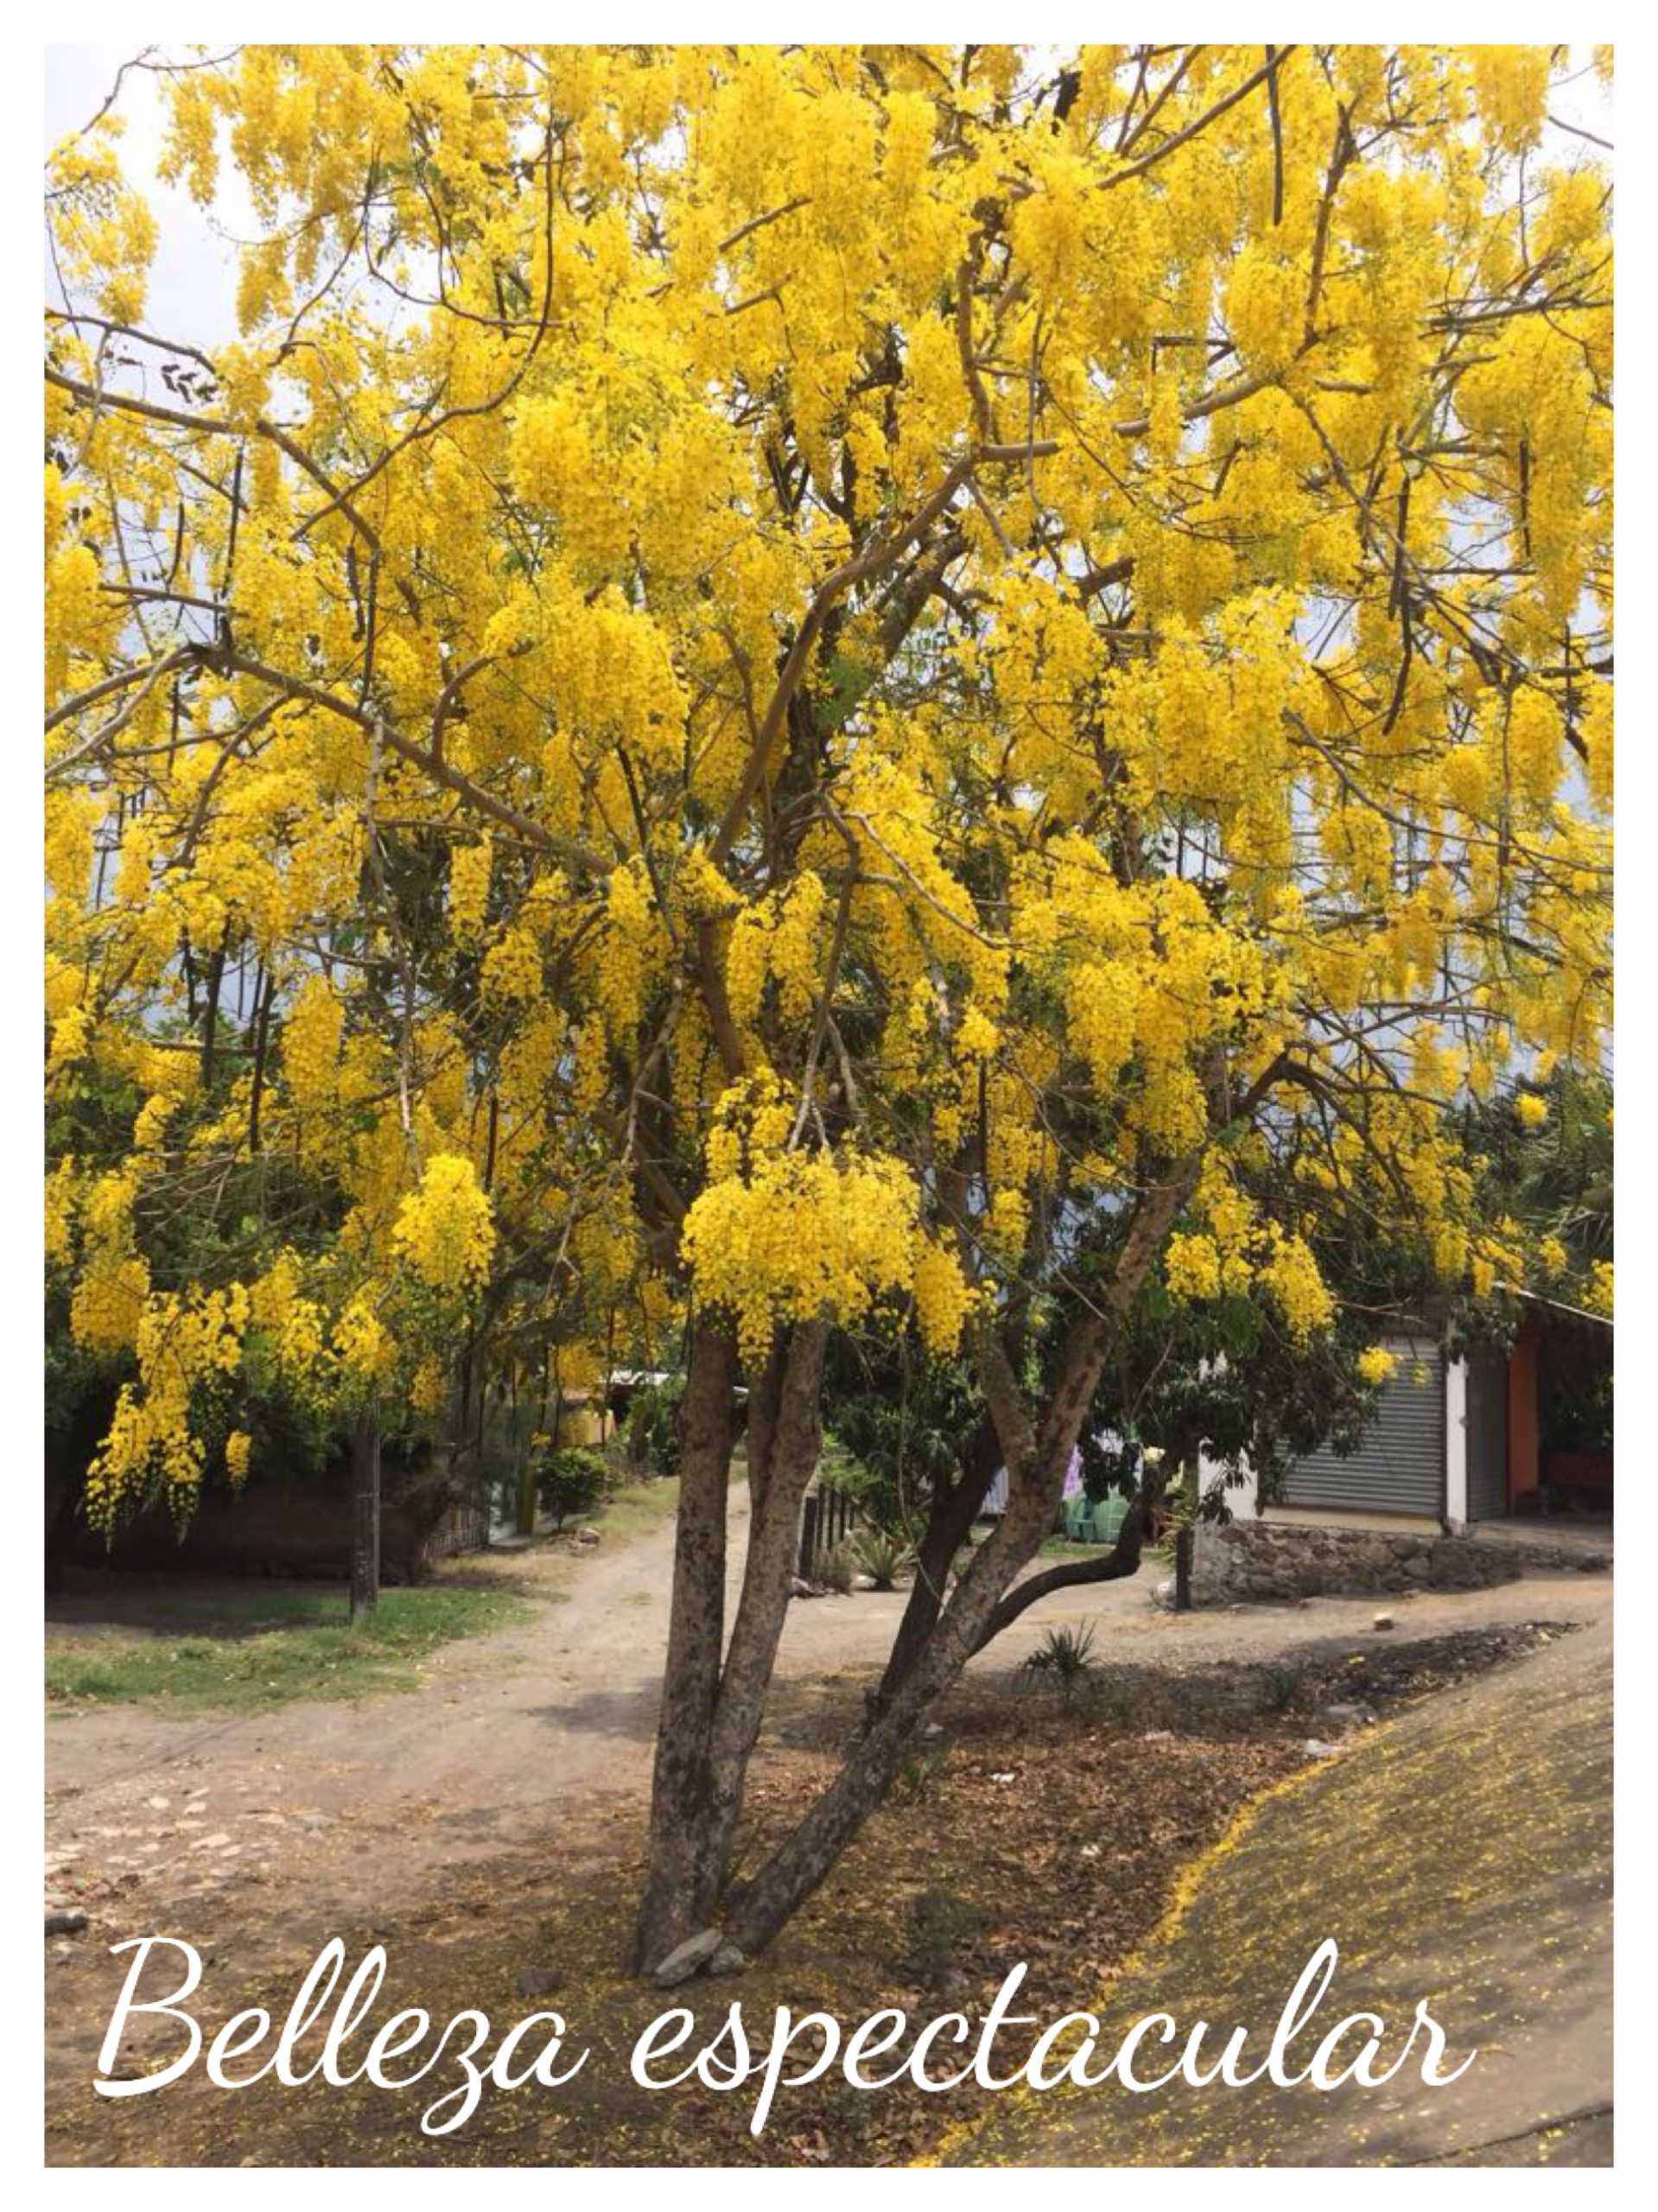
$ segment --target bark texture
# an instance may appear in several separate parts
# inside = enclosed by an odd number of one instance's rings
[[[958,1550],[967,1540],[1001,1463],[1001,1450],[994,1424],[987,1418],[970,1441],[959,1478],[947,1489],[936,1491],[931,1502],[927,1527],[917,1551],[916,1568],[908,1599],[881,1682],[870,1700],[871,1719],[878,1717],[913,1666],[942,1611],[949,1573]]]
[[[679,1491],[670,1633],[655,1758],[645,1885],[636,1926],[632,1964],[643,1971],[706,1923],[715,1904],[722,1869],[709,1851],[711,1789],[710,1748],[724,1632],[727,1499],[730,1460],[735,1437],[736,1346],[728,1323],[705,1313],[695,1324],[680,1415]]]

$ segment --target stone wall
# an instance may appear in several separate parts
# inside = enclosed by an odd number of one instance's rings
[[[1524,1573],[1580,1571],[1604,1564],[1547,1544],[1483,1543],[1473,1537],[1240,1520],[1223,1525],[1201,1523],[1195,1535],[1192,1584],[1194,1603],[1219,1604],[1344,1594],[1482,1588],[1517,1579]]]

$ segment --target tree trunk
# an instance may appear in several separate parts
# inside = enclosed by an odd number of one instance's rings
[[[1052,1527],[1065,1470],[1096,1389],[1113,1338],[1197,1174],[1197,1154],[1139,1198],[1105,1299],[1073,1327],[1039,1432],[1034,1429],[1007,1343],[988,1320],[977,1334],[981,1385],[1010,1477],[1008,1508],[917,1649],[905,1676],[850,1749],[835,1778],[753,1878],[722,1900],[726,1865],[788,1603],[800,1503],[817,1457],[826,1325],[810,1322],[794,1328],[774,1401],[775,1360],[759,1381],[759,1473],[741,1599],[723,1675],[719,1663],[723,1563],[724,1468],[698,1465],[692,1494],[688,1420],[672,1618],[652,1807],[650,1859],[633,1951],[635,1970],[649,1969],[679,1942],[715,1925],[717,1909],[727,1936],[746,1952],[765,1947],[818,1885],[886,1792],[925,1713],[986,1638],[1013,1582]],[[728,1386],[734,1363],[727,1343],[724,1354],[695,1347],[685,1407],[708,1394],[727,1451],[732,1436]],[[724,1376],[716,1409],[712,1384]]]
[[[759,1730],[788,1604],[800,1502],[816,1464],[820,1442],[819,1405],[827,1328],[804,1324],[758,1374],[749,1410],[751,1513],[743,1584],[727,1652],[722,1666],[727,1475],[735,1430],[732,1407],[734,1351],[727,1329],[709,1320],[694,1349],[684,1406],[673,1612],[658,1736],[645,1889],[632,1947],[635,1970],[648,1970],[679,1942],[712,1923],[726,1880],[732,1838],[740,1814],[747,1764]]]
[[[1000,1465],[1001,1454],[993,1423],[987,1418],[970,1443],[960,1478],[947,1489],[935,1491],[931,1503],[927,1527],[918,1551],[914,1579],[882,1681],[870,1700],[870,1718],[878,1717],[916,1662],[943,1609],[947,1577],[956,1552],[967,1539]]]
[[[821,1389],[828,1325],[815,1321],[797,1326],[790,1344],[766,1455],[763,1503],[752,1510],[742,1589],[720,1684],[710,1745],[711,1805],[708,1848],[723,1870],[741,1806],[748,1761],[759,1731],[791,1595],[802,1499],[816,1470],[821,1446]]]
[[[877,1719],[849,1751],[836,1777],[772,1857],[738,1896],[726,1925],[733,1941],[750,1953],[765,1946],[820,1884],[888,1789],[929,1707],[958,1676],[1008,1583],[1039,1548],[1050,1526],[1070,1448],[1058,1462],[1021,1481],[997,1530],[980,1549],[905,1677]]]
[[[351,1560],[350,1618],[354,1623],[372,1612],[378,1601],[380,1579],[380,1437],[377,1416],[370,1411],[359,1415],[353,1433],[352,1461],[353,1475],[353,1543]]]
[[[735,1344],[727,1323],[702,1313],[694,1325],[684,1397],[679,1413],[680,1465],[670,1624],[655,1759],[646,1876],[633,1942],[632,1967],[641,1971],[708,1923],[724,1869],[712,1853],[710,1745],[723,1642],[727,1483],[734,1433]]]
[[[1149,1519],[1162,1495],[1162,1484],[1153,1476],[1142,1475],[1140,1492],[1129,1507],[1112,1550],[1089,1560],[1064,1562],[1020,1582],[999,1601],[981,1634],[975,1649],[982,1649],[1033,1604],[1058,1591],[1129,1577],[1138,1572]]]

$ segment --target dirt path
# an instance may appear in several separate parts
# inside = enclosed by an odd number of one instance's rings
[[[1351,2009],[1374,2010],[1392,2030],[1382,2060],[1398,2050],[1420,1998],[1447,2031],[1451,2067],[1478,2053],[1459,2082],[1426,2088],[1413,2069],[1382,2088],[1170,2088],[1133,2097],[1114,2088],[1011,2099],[953,2152],[956,2162],[1001,2165],[1606,2164],[1611,2146],[1611,1632],[1607,1611],[1578,1634],[1414,1708],[1264,1804],[1231,1850],[1217,1853],[1177,1921],[1116,1980],[1101,2006],[1109,2043],[1147,2012],[1172,2013],[1184,2036],[1198,2019],[1212,2022],[1217,2049],[1236,2024],[1252,2027],[1248,2064],[1259,2064],[1280,2008],[1316,1945],[1332,1936],[1342,1960],[1320,2022],[1294,2050],[1305,2066],[1317,2038]]]
[[[410,1878],[432,1861],[449,1865],[530,1835],[547,1841],[581,1810],[646,1789],[667,1633],[673,1529],[670,1522],[627,1544],[583,1554],[505,1554],[460,1570],[519,1582],[537,1604],[529,1623],[443,1648],[429,1663],[421,1689],[358,1701],[308,1701],[223,1718],[173,1717],[141,1706],[114,1706],[48,1718],[47,1874],[89,1876],[131,1904],[137,1892],[200,1898],[253,1876],[276,1886],[303,1885],[310,1908],[359,1905],[366,1883]],[[1100,1657],[1177,1666],[1274,1654],[1294,1643],[1369,1633],[1375,1602],[1359,1599],[1171,1617],[1148,1605],[1148,1576],[1054,1596],[1036,1606],[975,1666],[1007,1669],[1058,1623],[1091,1622]],[[778,1716],[797,1710],[807,1685],[854,1681],[885,1660],[904,1602],[903,1593],[867,1593],[792,1605],[778,1661]],[[1395,1609],[1402,1633],[1536,1614],[1540,1586],[1585,1617],[1610,1600],[1610,1584],[1572,1579],[1507,1586],[1482,1597],[1426,1595]],[[729,1537],[729,1614],[734,1614],[747,1522],[746,1491],[734,1487]]]

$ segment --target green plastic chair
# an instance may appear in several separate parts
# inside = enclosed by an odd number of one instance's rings
[[[1115,1545],[1127,1514],[1128,1502],[1118,1493],[1096,1502],[1093,1508],[1092,1522],[1095,1541],[1103,1545]]]

